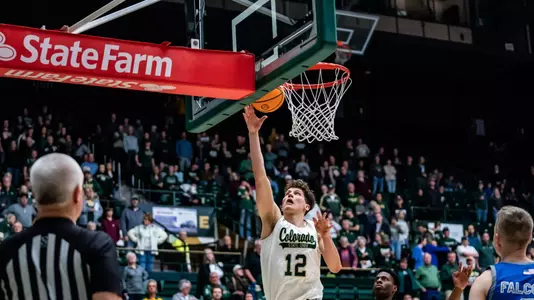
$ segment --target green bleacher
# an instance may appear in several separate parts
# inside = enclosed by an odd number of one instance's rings
[[[372,287],[374,279],[373,275],[370,272],[362,271],[360,272],[356,272],[356,277],[352,278],[335,278],[325,277],[321,279],[324,289],[323,300],[339,300],[348,299],[369,300],[373,299],[372,292]],[[196,291],[197,277],[197,273],[193,273],[169,271],[167,272],[152,272],[149,277],[157,281],[158,283],[159,291],[158,296],[164,299],[171,299],[174,294],[178,292],[178,284],[181,279],[188,279],[192,285],[191,293],[194,294]]]

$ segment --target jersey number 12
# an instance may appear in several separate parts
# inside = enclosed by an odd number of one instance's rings
[[[305,267],[307,262],[306,260],[306,256],[302,254],[299,254],[295,255],[294,259],[295,263],[294,268],[292,268],[292,254],[288,254],[286,257],[286,270],[284,275],[287,276],[292,276],[305,277],[306,275]]]

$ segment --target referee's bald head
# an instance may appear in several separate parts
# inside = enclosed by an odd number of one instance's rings
[[[83,193],[82,187],[84,178],[82,170],[79,164],[72,158],[66,154],[53,153],[44,156],[38,159],[32,166],[30,172],[30,179],[35,199],[40,209],[50,207],[66,207],[70,205],[81,204]]]

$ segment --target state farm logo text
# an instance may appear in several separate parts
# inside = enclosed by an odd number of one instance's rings
[[[75,41],[68,45],[59,43],[54,43],[55,39],[48,37],[44,38],[31,34],[24,37],[23,42],[24,51],[20,51],[20,61],[29,64],[33,64],[38,63],[46,66],[59,67],[66,67],[76,69],[84,69],[94,71],[110,71],[122,74],[135,74],[159,77],[171,77],[172,69],[172,62],[171,58],[144,54],[122,51],[120,44],[100,44],[99,49],[88,47],[83,47],[81,41]]]
[[[6,77],[24,79],[44,81],[60,83],[66,83],[86,85],[125,89],[143,90],[151,92],[163,92],[176,90],[176,87],[172,85],[161,85],[150,83],[144,83],[140,84],[134,81],[127,81],[110,79],[104,78],[84,76],[75,76],[62,74],[20,70],[8,69],[4,70],[0,68],[0,77]]]
[[[8,61],[13,60],[16,56],[16,50],[11,46],[5,43],[6,41],[5,35],[1,32],[0,33],[0,61]]]

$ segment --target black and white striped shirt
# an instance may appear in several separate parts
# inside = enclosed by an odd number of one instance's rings
[[[90,231],[79,227],[70,220],[62,218],[47,218],[39,220],[30,228],[9,238],[0,245],[0,299],[22,300],[42,299],[57,300],[90,300],[93,294],[99,292],[110,292],[120,295],[120,276],[115,245],[107,233]]]

